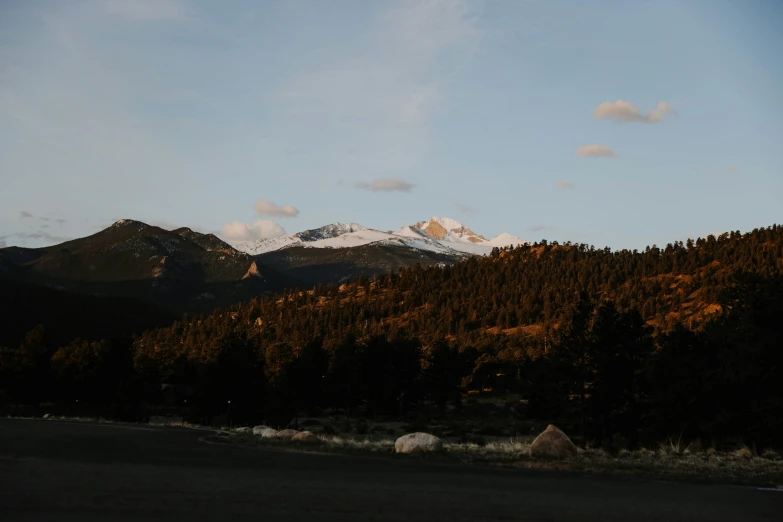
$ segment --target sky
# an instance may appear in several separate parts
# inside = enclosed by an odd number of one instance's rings
[[[418,0],[414,1],[318,0],[266,1],[168,0],[3,0],[0,4],[0,245],[43,246],[94,233],[124,217],[170,228],[185,226],[233,240],[272,237],[340,221],[388,231],[435,216],[451,216],[487,238],[505,232],[533,241],[544,239],[632,249],[732,230],[746,231],[783,222],[783,5],[779,0],[614,0]]]

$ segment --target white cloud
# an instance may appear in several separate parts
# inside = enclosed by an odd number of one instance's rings
[[[126,19],[140,21],[152,21],[159,20],[172,21],[181,19],[185,13],[181,1],[177,0],[99,0],[103,10],[109,13]]]
[[[602,102],[593,112],[594,119],[609,119],[621,122],[633,122],[656,123],[660,121],[666,114],[676,115],[677,113],[671,105],[667,102],[659,102],[656,108],[645,115],[641,113],[639,109],[632,104],[622,100],[618,100],[615,102]]]
[[[283,217],[294,217],[298,216],[300,212],[296,207],[288,205],[280,206],[266,199],[259,199],[255,204],[254,208],[259,215]]]
[[[44,230],[40,230],[34,233],[26,234],[20,234],[20,236],[32,239],[40,239],[44,240],[48,242],[56,243],[68,241],[74,238],[67,236],[52,235]]]
[[[23,210],[21,210],[20,213],[20,218],[25,219],[34,217],[33,214]]]
[[[560,189],[567,189],[574,188],[574,183],[569,181],[558,181],[557,186]]]
[[[448,87],[462,64],[470,57],[481,37],[467,0],[404,0],[396,2],[366,27],[347,55],[343,51],[332,54],[326,49],[318,49],[318,57],[333,57],[319,62],[321,66],[302,73],[285,86],[282,105],[288,112],[289,119],[330,129],[335,151],[351,149],[358,152],[338,161],[346,163],[340,170],[354,169],[358,171],[382,166],[390,171],[414,167],[428,150],[430,123],[447,98]]]
[[[370,183],[362,182],[357,182],[356,187],[360,189],[372,191],[387,191],[410,192],[415,185],[402,180],[390,179],[377,179]]]
[[[41,226],[37,231],[26,233],[19,233],[11,234],[5,237],[15,236],[24,239],[42,240],[47,244],[55,244],[73,239],[72,237],[56,235],[51,234]]]
[[[7,247],[7,243],[5,239],[0,239],[0,248],[5,248]]]
[[[249,225],[243,222],[238,221],[234,221],[227,224],[222,228],[221,235],[227,239],[233,241],[244,241],[266,239],[276,237],[285,234],[285,230],[276,222],[269,220],[260,220]]]
[[[537,226],[532,226],[528,227],[528,231],[535,232],[542,231],[548,229],[549,227],[542,225],[535,225]]]
[[[583,157],[604,157],[615,158],[619,156],[614,152],[607,146],[603,145],[587,145],[579,147],[577,151],[577,155]]]

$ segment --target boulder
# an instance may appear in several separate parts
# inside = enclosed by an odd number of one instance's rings
[[[442,450],[443,446],[441,439],[431,434],[417,432],[402,436],[395,441],[395,453],[414,453],[433,452]]]
[[[544,457],[560,459],[577,456],[577,448],[566,434],[555,426],[550,424],[533,442],[530,449],[530,456],[535,457]]]
[[[257,425],[252,428],[252,431],[253,435],[261,435],[264,430],[270,429],[270,427],[263,425]]]
[[[320,442],[320,439],[316,435],[309,431],[303,431],[294,435],[292,439],[294,441],[307,442],[309,443]]]
[[[261,430],[260,434],[261,438],[277,438],[279,432],[276,430],[272,428],[266,428],[262,430]]]
[[[293,439],[293,437],[299,433],[298,431],[291,429],[286,429],[278,432],[277,436],[282,439],[286,439],[289,440]]]

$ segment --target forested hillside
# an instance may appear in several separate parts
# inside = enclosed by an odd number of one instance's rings
[[[215,333],[231,329],[246,329],[265,341],[299,343],[316,337],[341,338],[350,333],[358,337],[376,335],[414,335],[425,339],[442,337],[461,342],[503,344],[506,337],[543,336],[566,316],[576,293],[584,292],[595,300],[612,300],[620,311],[635,311],[658,332],[668,331],[679,324],[696,331],[713,315],[722,311],[721,295],[734,286],[738,275],[751,273],[767,278],[783,274],[783,227],[775,226],[743,235],[736,233],[668,245],[663,249],[653,246],[642,252],[599,250],[583,245],[536,244],[495,251],[488,258],[475,258],[450,267],[413,268],[397,274],[391,273],[371,281],[363,278],[343,286],[320,286],[311,291],[294,291],[236,306],[228,311],[174,326],[156,334],[156,339],[182,338],[186,351],[189,332],[206,329]]]
[[[507,395],[520,418],[555,420],[583,441],[598,444],[618,434],[635,444],[680,435],[709,444],[733,439],[763,446],[781,444],[777,436],[783,427],[783,353],[780,349],[783,327],[783,227],[773,226],[742,235],[736,232],[637,252],[600,250],[584,245],[542,243],[495,251],[490,256],[443,268],[415,268],[341,286],[325,286],[259,299],[143,334],[129,347],[76,343],[63,347],[47,345],[37,331],[18,348],[2,351],[0,376],[21,383],[26,372],[50,376],[61,396],[73,395],[73,388],[109,402],[129,402],[127,388],[145,383],[175,383],[192,388],[188,406],[199,418],[224,413],[228,399],[236,419],[274,419],[283,423],[297,414],[338,407],[347,413],[374,416],[413,411],[424,401],[458,407],[465,394],[480,393]],[[88,357],[88,353],[110,354],[115,349],[128,354],[127,366],[106,363],[111,357]],[[8,389],[14,400],[22,400],[25,386]],[[125,386],[122,400],[112,387]],[[106,372],[117,372],[115,379],[105,379]]]

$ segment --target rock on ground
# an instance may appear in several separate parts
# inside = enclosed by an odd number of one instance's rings
[[[320,439],[316,435],[309,431],[302,431],[293,436],[292,441],[310,442],[320,442]]]
[[[402,436],[395,441],[395,453],[409,453],[432,452],[442,450],[443,446],[441,439],[431,434],[417,432]]]
[[[257,425],[252,428],[252,433],[255,435],[261,435],[263,431],[267,429],[271,429],[270,427],[263,425]]]
[[[292,429],[286,429],[278,432],[277,436],[280,438],[285,439],[291,439],[300,432],[297,431]]]
[[[272,428],[265,428],[260,431],[260,436],[263,438],[277,438],[279,432],[276,430]]]
[[[550,424],[533,442],[530,449],[530,456],[537,457],[545,457],[563,459],[577,455],[577,448],[566,434],[555,426]]]

